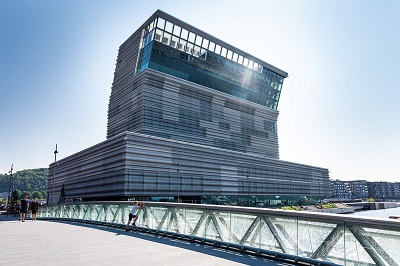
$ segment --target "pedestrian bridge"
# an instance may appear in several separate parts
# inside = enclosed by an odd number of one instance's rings
[[[145,202],[144,208],[139,211],[138,230],[155,234],[165,235],[194,242],[205,243],[223,248],[306,265],[384,265],[393,266],[400,265],[400,253],[397,249],[400,245],[400,221],[391,219],[380,219],[364,218],[352,216],[301,211],[291,211],[257,208],[210,205]],[[58,219],[77,222],[100,224],[116,227],[124,227],[127,221],[127,217],[133,202],[84,202],[42,207],[37,215],[42,219]]]
[[[78,265],[93,266],[111,266],[139,265],[144,266],[148,265],[177,266],[242,266],[246,265],[259,266],[285,266],[296,265],[269,259],[244,253],[231,251],[206,244],[201,244],[169,237],[137,231],[125,232],[124,228],[119,228],[92,224],[67,221],[39,220],[35,221],[27,220],[23,223],[18,221],[18,215],[0,215],[0,227],[1,231],[0,240],[1,247],[0,265],[24,266],[28,265],[65,266]]]

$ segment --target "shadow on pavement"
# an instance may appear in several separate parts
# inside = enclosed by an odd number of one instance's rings
[[[209,245],[197,243],[169,237],[162,236],[134,230],[126,231],[122,228],[114,228],[105,226],[81,223],[66,221],[58,221],[44,220],[48,222],[64,223],[66,224],[96,229],[106,231],[112,233],[116,235],[124,235],[133,237],[162,244],[176,247],[189,250],[216,257],[248,265],[295,265],[295,264],[286,263],[286,262],[275,261],[265,258],[258,256],[254,256],[221,248],[215,247]]]

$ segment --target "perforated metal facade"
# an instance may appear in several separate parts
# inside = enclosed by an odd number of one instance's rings
[[[68,198],[101,199],[122,199],[140,197],[147,199],[178,199],[199,202],[215,202],[240,205],[266,205],[293,202],[300,196],[322,198],[330,195],[328,169],[287,162],[279,160],[279,151],[277,127],[278,113],[277,108],[283,81],[286,73],[161,11],[157,11],[120,47],[109,105],[107,138],[104,142],[64,159],[58,168],[55,183],[56,192],[64,182]],[[54,165],[50,165],[49,180],[51,185]]]

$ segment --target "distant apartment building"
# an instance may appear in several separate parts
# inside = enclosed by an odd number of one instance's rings
[[[376,200],[396,200],[400,199],[400,182],[368,182],[369,196],[370,197],[374,198]]]
[[[362,199],[367,198],[369,197],[368,182],[365,180],[356,180],[352,181],[349,181],[347,182],[351,197],[351,199]]]
[[[351,195],[350,190],[348,183],[348,181],[334,180],[330,180],[330,184],[331,188],[332,196],[333,199],[340,199],[338,200],[345,199],[351,199]]]
[[[330,184],[332,193],[332,198],[340,200],[345,199],[358,199],[373,198],[377,201],[388,200],[396,200],[400,199],[400,182],[369,182],[365,180],[344,181],[340,180],[330,180]]]

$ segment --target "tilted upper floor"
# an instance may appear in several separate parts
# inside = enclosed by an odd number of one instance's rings
[[[277,109],[284,79],[287,73],[194,27],[158,9],[130,38],[120,46],[109,106],[107,139],[125,131],[133,131],[239,151],[249,152],[273,158],[279,158],[276,121],[278,116]],[[176,80],[174,92],[179,96],[179,101],[169,102],[166,92],[172,88],[161,82],[151,84],[138,76],[149,68]],[[157,89],[155,106],[149,106],[152,101],[148,91],[153,87]],[[186,106],[184,101],[189,101],[193,108]],[[206,136],[214,135],[205,144]],[[191,93],[184,92],[191,86]],[[194,85],[187,86],[188,82]],[[219,97],[209,96],[214,94]],[[222,103],[223,109],[219,109]],[[176,134],[180,129],[181,133]]]

